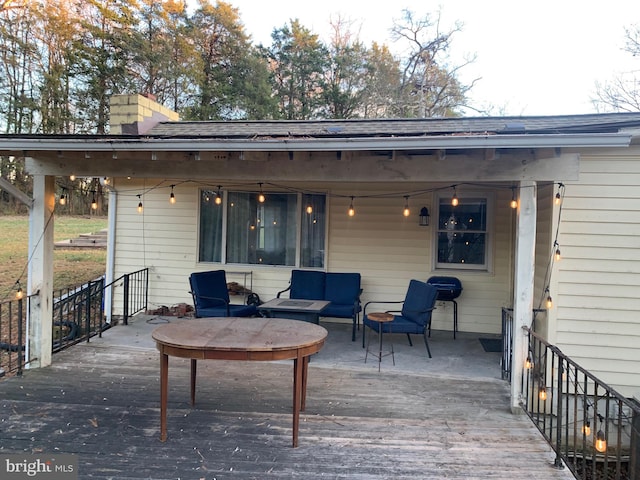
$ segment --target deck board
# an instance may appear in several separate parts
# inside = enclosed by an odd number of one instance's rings
[[[0,381],[0,453],[60,452],[78,454],[80,478],[119,479],[283,479],[372,479],[483,478],[506,479],[520,478],[573,479],[569,471],[552,468],[554,454],[527,417],[509,412],[508,385],[498,380],[419,375],[409,373],[332,369],[310,364],[306,411],[301,414],[298,449],[291,448],[291,420],[292,362],[199,361],[196,408],[189,406],[188,381],[188,361],[171,358],[169,374],[168,440],[159,442],[159,360],[156,350],[104,344],[81,344],[57,354],[51,367],[26,371],[23,377]]]

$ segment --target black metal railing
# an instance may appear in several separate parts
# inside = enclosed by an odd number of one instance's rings
[[[625,479],[636,480],[640,478],[640,468],[638,456],[640,452],[640,403],[626,398],[565,355],[555,346],[551,345],[531,329],[525,328],[528,338],[528,354],[522,376],[522,407],[556,452],[555,465],[559,467],[565,463],[577,479]]]
[[[502,379],[511,382],[512,366],[512,362],[513,328],[513,308],[502,307],[502,355],[501,359]],[[534,326],[532,330],[536,331],[535,327],[537,324],[536,320],[538,316],[546,312],[544,309],[534,309],[531,324]]]
[[[115,298],[117,292],[122,300],[122,320],[125,325],[131,316],[146,309],[148,304],[148,269],[145,268],[122,276],[106,285],[103,277],[78,286],[65,288],[54,292],[52,344],[52,351],[56,352],[82,341],[89,341],[92,336],[101,336],[103,331],[111,325],[105,321],[105,293],[110,290],[111,298]],[[26,358],[30,353],[26,347],[27,335],[26,328],[28,311],[32,296],[27,298],[0,303],[0,374],[8,373],[21,374],[24,366],[34,358]]]

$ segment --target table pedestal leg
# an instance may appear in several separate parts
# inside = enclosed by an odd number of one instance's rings
[[[304,410],[306,393],[306,373],[308,361],[308,357],[304,357],[298,356],[294,361],[293,399],[293,446],[294,448],[298,446],[299,417],[301,409]]]
[[[197,360],[195,359],[191,359],[191,375],[190,382],[191,404],[192,408],[195,404],[196,379],[197,364]]]
[[[161,398],[160,413],[160,439],[162,442],[166,441],[167,435],[167,409],[168,375],[168,355],[161,353],[160,356],[160,394]]]

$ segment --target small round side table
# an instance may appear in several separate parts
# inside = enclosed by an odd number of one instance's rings
[[[378,328],[379,346],[377,355],[378,361],[378,371],[380,371],[380,366],[383,355],[382,350],[382,339],[383,337],[382,324],[393,321],[395,315],[385,312],[373,312],[366,315],[368,319],[378,324]],[[390,352],[385,355],[390,354],[392,357],[393,365],[395,365],[395,360],[392,340],[390,340]],[[365,354],[365,364],[366,362],[369,351],[369,345],[371,337],[370,335],[367,342],[367,346]],[[389,329],[389,333],[391,333],[391,326]]]

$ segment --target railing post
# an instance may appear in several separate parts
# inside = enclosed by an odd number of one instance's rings
[[[130,281],[129,276],[127,273],[124,277],[123,286],[124,290],[123,295],[123,321],[124,325],[128,325],[129,307],[129,295]]]
[[[23,374],[24,355],[23,352],[23,332],[24,328],[23,317],[23,299],[18,299],[18,340],[17,344],[18,360],[18,365],[17,376],[22,376]]]
[[[91,286],[92,282],[90,280],[85,291],[85,307],[86,325],[87,343],[89,343],[91,335],[91,299],[92,301],[91,292]]]
[[[633,410],[632,415],[630,449],[630,469],[629,476],[630,480],[640,480],[640,395],[634,397],[633,402],[639,407]]]
[[[556,456],[554,462],[554,468],[563,469],[562,453],[562,427],[563,405],[563,393],[562,395],[563,387],[562,383],[563,375],[563,362],[562,357],[558,356],[557,394],[553,399],[557,402],[556,437],[556,441],[557,445],[555,450],[556,452]],[[553,354],[555,355],[555,349],[552,349]]]

